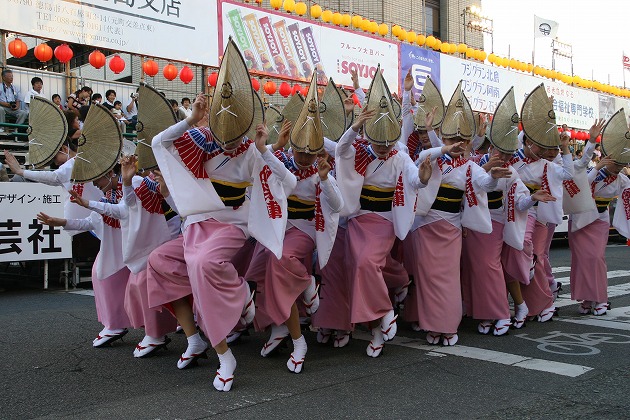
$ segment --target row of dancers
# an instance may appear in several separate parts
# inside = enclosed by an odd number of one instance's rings
[[[381,71],[377,71],[367,94],[356,88],[364,109],[354,118],[354,101],[348,97],[337,111],[348,117],[338,140],[323,136],[322,105],[315,79],[299,109],[294,109],[295,121],[278,120],[277,142],[267,146],[270,130],[264,122],[256,125],[252,139],[245,136],[255,122],[250,79],[238,76],[246,67],[236,46],[229,41],[211,104],[203,94],[196,98],[190,116],[153,137],[151,147],[159,169],[139,177],[136,156],[123,156],[118,166],[90,184],[71,184],[71,175],[77,148],[68,140],[55,157],[61,168],[53,172],[22,170],[12,156],[5,152],[11,170],[31,180],[64,187],[70,191],[63,219],[39,213],[41,223],[62,227],[70,232],[92,231],[102,241],[92,274],[98,320],[105,326],[93,341],[93,347],[105,347],[126,334],[129,328],[144,328],[146,334],[134,351],[134,357],[147,357],[166,345],[179,323],[189,343],[176,365],[180,370],[194,365],[212,346],[221,362],[212,383],[218,391],[231,390],[237,362],[228,344],[251,326],[270,335],[260,352],[264,358],[289,339],[293,349],[286,364],[290,372],[301,373],[309,350],[300,325],[300,316],[309,316],[320,344],[332,341],[337,348],[346,346],[356,325],[366,324],[372,337],[365,351],[370,358],[381,356],[385,343],[396,336],[399,315],[417,331],[425,331],[429,344],[456,345],[462,316],[478,319],[478,333],[500,336],[530,320],[547,323],[556,313],[554,301],[562,286],[553,277],[548,255],[551,237],[564,212],[571,215],[569,238],[572,256],[571,297],[580,302],[579,313],[605,314],[608,307],[605,250],[609,227],[608,205],[619,196],[613,224],[622,235],[630,237],[630,183],[628,172],[630,138],[623,110],[607,121],[595,120],[581,160],[573,162],[567,136],[558,134],[552,102],[541,85],[526,98],[519,120],[512,88],[501,101],[487,130],[477,126],[473,112],[459,85],[447,106],[429,78],[417,105],[411,106],[412,75],[405,77],[400,123]],[[607,157],[588,173],[586,169],[600,132]],[[486,138],[491,144],[488,154],[476,152]],[[511,314],[508,294],[515,304]],[[198,326],[210,344],[199,335]]]

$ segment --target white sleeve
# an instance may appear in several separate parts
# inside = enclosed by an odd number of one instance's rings
[[[354,158],[354,149],[352,145],[357,136],[357,132],[350,126],[342,136],[338,142],[336,148],[336,156],[345,159],[350,159]]]
[[[126,206],[129,207],[133,206],[136,203],[137,197],[134,190],[133,186],[124,186],[123,184],[123,200]]]
[[[440,147],[444,145],[443,141],[440,139],[433,129],[432,129],[427,132],[432,148],[433,147]]]
[[[596,143],[587,142],[583,150],[583,154],[581,158],[579,160],[575,161],[574,162],[574,166],[580,167],[583,168],[587,167],[592,158],[596,145]]]
[[[562,180],[568,180],[573,179],[574,175],[574,162],[571,154],[562,155],[562,165],[554,165],[558,174]]]
[[[483,191],[487,192],[491,192],[497,190],[498,186],[498,180],[493,178],[493,177],[477,164],[472,164],[472,175],[473,183],[479,188]]]
[[[472,140],[472,149],[476,151],[483,143],[485,141],[485,137],[481,137],[476,134],[475,134]]]
[[[269,167],[274,175],[277,176],[282,183],[288,175],[292,175],[290,172],[279,159],[277,159],[272,152],[268,149],[262,155],[261,154],[262,158]]]
[[[340,212],[343,206],[343,201],[339,190],[332,176],[329,174],[327,180],[324,181],[320,179],[320,185],[323,193],[326,198],[328,204],[333,212]]]
[[[94,225],[89,217],[84,219],[67,219],[66,224],[64,227],[65,230],[88,231],[94,230]]]
[[[335,157],[336,151],[337,143],[325,137],[324,138],[324,148],[327,153],[331,156]]]
[[[365,101],[366,97],[366,95],[363,89],[359,87],[359,88],[354,91],[354,94],[356,94],[358,99],[359,104],[363,105]]]
[[[63,186],[64,183],[70,182],[73,166],[67,162],[54,171],[49,171],[39,170],[35,171],[31,170],[24,170],[24,178],[44,184],[54,186]]]
[[[158,134],[153,138],[152,143],[158,142],[167,143],[172,143],[180,137],[187,131],[192,128],[185,120],[183,120],[171,126],[165,130]],[[168,144],[165,145],[168,146]]]
[[[406,159],[405,158],[405,163],[403,171],[404,171],[404,178],[408,180],[411,184],[412,188],[416,190],[426,187],[426,184],[422,183],[419,177],[419,170],[417,166],[416,166],[408,155],[405,155]]]
[[[402,104],[402,119],[401,136],[399,141],[406,145],[409,137],[412,133],[414,129],[414,117],[411,111],[411,104],[410,100],[411,92],[407,91],[403,91]]]
[[[117,219],[123,219],[128,217],[128,209],[123,202],[116,204],[107,203],[98,201],[89,201],[89,209],[97,213]]]
[[[433,147],[429,149],[424,150],[419,154],[418,158],[415,163],[418,166],[425,160],[427,156],[430,156],[431,161],[435,160],[436,159],[441,156],[442,156],[442,146],[438,147]]]
[[[522,195],[517,197],[516,204],[516,208],[520,211],[526,211],[528,210],[535,205],[536,201],[532,199],[530,195]]]

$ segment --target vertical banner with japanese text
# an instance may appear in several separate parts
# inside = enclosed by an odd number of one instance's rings
[[[218,62],[218,46],[216,41],[218,21],[216,0],[66,0],[62,1],[48,0],[27,1],[19,0],[0,0],[0,29],[51,39],[120,51],[198,64],[217,66]]]
[[[352,86],[350,71],[357,70],[361,87],[368,88],[375,71],[380,63],[383,75],[391,91],[396,93],[399,87],[398,78],[399,74],[398,43],[312,21],[298,18],[264,9],[225,1],[220,2],[222,22],[222,42],[219,48],[223,50],[229,36],[232,36],[242,52],[250,70],[258,73],[304,81],[309,80],[314,71],[317,75],[318,83],[324,84],[331,76],[337,85]]]
[[[0,262],[72,258],[71,237],[60,227],[53,227],[40,224],[37,220],[37,213],[42,212],[52,216],[62,218],[64,214],[63,191],[62,187],[54,187],[36,183],[15,183],[5,182],[0,184]]]
[[[432,50],[402,43],[400,49],[400,63],[401,67],[400,74],[400,83],[402,84],[407,73],[411,68],[411,75],[414,81],[414,85],[412,92],[417,96],[421,93],[428,75],[439,89],[440,87],[440,60],[441,54]]]

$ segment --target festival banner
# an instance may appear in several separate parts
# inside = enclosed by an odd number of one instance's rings
[[[428,75],[439,89],[440,87],[440,60],[441,54],[432,50],[402,43],[400,49],[400,61],[401,65],[400,78],[400,84],[402,85],[407,73],[411,68],[411,74],[414,81],[413,94],[417,97],[422,91]]]
[[[218,24],[217,13],[217,0],[146,0],[142,1],[126,0],[107,1],[101,0],[76,0],[68,1],[41,0],[33,1],[11,0],[0,0],[0,28],[22,34],[132,53],[198,64],[218,66],[218,44],[214,41]]]
[[[64,194],[68,194],[60,187],[54,187],[36,183],[13,183],[5,182],[0,184],[0,262],[72,258],[71,237],[60,227],[45,226],[39,223],[36,216],[40,212],[44,212],[50,216],[64,218]]]
[[[250,70],[257,73],[303,81],[308,81],[315,71],[319,83],[324,85],[331,76],[337,85],[352,86],[350,71],[356,69],[359,76],[360,86],[367,89],[379,64],[391,92],[397,92],[399,88],[399,72],[398,43],[347,30],[259,8],[223,0],[220,4],[221,28],[219,50],[223,51],[229,36],[233,38],[241,50]]]
[[[553,96],[556,121],[558,125],[566,124],[570,127],[582,129],[589,129],[597,118],[600,118],[600,103],[598,93],[585,89],[572,87],[562,83],[546,81],[544,83],[548,96]],[[541,79],[528,76],[528,78],[537,80],[537,84],[541,83]]]

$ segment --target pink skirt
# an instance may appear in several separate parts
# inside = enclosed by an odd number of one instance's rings
[[[605,251],[608,240],[609,230],[609,224],[601,220],[597,220],[575,232],[571,232],[571,222],[569,226],[569,243],[571,251],[571,271],[570,275],[571,293],[571,299],[579,301],[590,301],[601,303],[608,301],[607,289],[608,285],[607,278],[607,265],[605,255]]]
[[[179,237],[164,244],[157,248],[150,254],[147,265],[147,294],[149,307],[161,310],[162,305],[171,311],[170,303],[185,297],[191,296],[192,292],[185,259],[184,258],[184,240],[182,234]]]
[[[112,330],[131,327],[131,323],[124,308],[125,292],[129,278],[130,272],[126,267],[120,270],[114,274],[104,279],[97,278],[96,273],[97,262],[95,261],[93,265],[92,274],[92,282],[95,300],[98,321],[102,323],[105,328]]]
[[[372,212],[350,219],[348,222],[346,244],[346,265],[350,282],[351,298],[351,322],[355,324],[378,320],[391,311],[392,305],[384,278],[383,271],[395,240],[393,223]]]
[[[412,267],[415,285],[414,293],[407,300],[407,305],[415,306],[407,316],[417,314],[419,325],[423,330],[444,333],[456,333],[462,317],[462,303],[460,277],[460,263],[462,244],[462,235],[461,230],[444,220],[440,220],[423,226],[410,233],[411,250],[413,254],[420,257]],[[416,319],[407,319],[414,322]]]
[[[546,269],[547,262],[543,257],[539,258],[535,267],[533,280],[527,285],[522,284],[521,287],[523,298],[529,309],[529,316],[539,315],[544,310],[553,305],[553,298],[546,275]],[[535,255],[540,256],[544,255],[548,233],[548,229],[546,225],[534,220],[534,225],[532,237],[533,251]],[[530,216],[528,222],[528,229],[531,222],[534,218]]]
[[[199,324],[214,347],[221,343],[238,322],[247,298],[247,289],[243,278],[239,277],[237,271],[231,261],[234,256],[242,247],[246,239],[243,231],[235,225],[223,223],[211,219],[189,225],[184,233],[184,254]]]
[[[462,242],[461,274],[462,292],[466,309],[466,313],[479,320],[490,320],[509,319],[510,315],[506,284],[501,263],[501,255],[503,248],[503,224],[492,220],[492,233],[486,234],[468,230],[467,235]]]
[[[506,244],[503,245],[504,248],[502,254],[501,259],[506,281],[511,282],[517,281],[525,285],[530,283],[529,275],[534,253],[532,238],[536,221],[534,217],[529,214],[527,223],[523,249],[518,250]]]
[[[346,239],[346,229],[339,227],[337,231],[336,239],[329,259],[326,265],[321,271],[320,300],[320,305],[318,310],[312,317],[313,325],[320,328],[324,328],[347,331],[351,331],[353,328],[350,319],[350,287],[347,274],[345,253]]]
[[[550,248],[552,242],[555,229],[557,225],[552,223],[547,223],[547,236],[545,242],[545,251],[543,255],[543,259],[545,260],[545,277],[551,287],[554,284],[555,280],[552,270],[552,266],[550,260],[549,254]]]
[[[311,270],[306,268],[303,262],[307,256],[313,253],[315,245],[310,236],[296,228],[290,228],[285,234],[282,259],[278,260],[271,251],[265,249],[261,255],[265,255],[266,259],[265,281],[264,286],[257,295],[256,308],[256,315],[254,321],[255,328],[260,331],[271,325],[282,325],[288,320],[292,306],[309,285],[311,281]]]
[[[242,248],[236,253],[232,259],[232,262],[239,275],[238,276],[245,277],[251,262],[257,242],[252,238],[247,239]]]
[[[124,304],[125,310],[134,328],[145,328],[145,334],[152,337],[158,338],[176,330],[177,324],[176,319],[167,311],[162,312],[149,308],[147,288],[147,269],[135,274],[131,273],[127,285]]]

